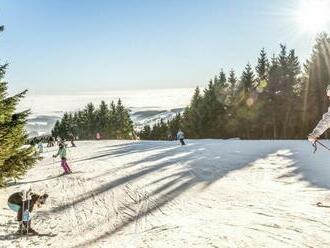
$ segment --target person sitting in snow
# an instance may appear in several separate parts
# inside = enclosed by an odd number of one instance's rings
[[[328,109],[328,112],[324,114],[322,118],[312,132],[308,136],[308,140],[314,144],[319,138],[330,126],[330,106]],[[326,93],[330,101],[330,85],[328,85],[327,88]]]
[[[179,140],[181,144],[181,145],[185,145],[184,138],[184,134],[182,130],[181,132],[180,128],[177,134],[177,140]]]
[[[66,153],[66,148],[64,142],[60,142],[59,145],[59,149],[57,153],[58,154],[53,155],[54,159],[55,158],[58,156],[60,156],[61,160],[61,165],[64,170],[64,174],[68,174],[72,173],[72,172],[67,162]]]
[[[40,195],[36,194],[31,191],[31,187],[27,191],[17,192],[9,196],[8,201],[8,206],[9,208],[17,213],[17,221],[19,221],[19,227],[18,234],[24,234],[22,235],[30,234],[35,235],[39,234],[31,227],[31,219],[30,214],[33,210],[36,205],[39,208],[43,205],[45,204],[47,197],[48,199],[48,194],[44,194]]]

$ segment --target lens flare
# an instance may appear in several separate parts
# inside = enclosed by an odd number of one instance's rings
[[[303,32],[314,33],[314,34],[326,31],[329,25],[330,21],[330,14],[329,16],[330,8],[330,2],[327,0],[301,0],[299,6],[294,12],[294,16],[297,23]]]

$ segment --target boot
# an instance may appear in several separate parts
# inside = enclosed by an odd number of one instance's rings
[[[26,221],[28,222],[23,221],[23,226],[24,230],[22,231],[23,235],[29,235],[27,234],[34,235],[38,235],[38,231],[37,233],[34,229],[31,228],[31,221]]]
[[[24,227],[22,221],[20,221],[19,224],[19,228],[17,232],[15,233],[19,234],[22,234],[24,229]]]

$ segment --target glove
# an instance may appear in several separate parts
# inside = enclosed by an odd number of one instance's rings
[[[318,137],[312,136],[314,135],[309,135],[308,137],[308,141],[312,143],[313,145],[318,139]]]

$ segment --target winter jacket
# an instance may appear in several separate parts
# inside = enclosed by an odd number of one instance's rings
[[[54,156],[58,157],[56,156],[60,156],[61,159],[66,159],[66,150],[63,146],[62,148],[59,148],[58,153]]]
[[[313,131],[310,135],[310,136],[318,138],[320,136],[329,128],[330,128],[330,106],[328,109],[328,112],[324,114],[322,118],[317,125]]]
[[[183,139],[184,139],[184,133],[181,131],[180,130],[177,134],[177,138],[178,140]]]
[[[17,214],[17,220],[20,221],[22,220],[22,212],[23,214],[22,208],[23,204],[22,197],[22,193],[18,192],[17,192],[13,194],[8,198],[8,203],[14,204],[20,206],[20,208]],[[37,201],[39,197],[40,196],[36,194],[32,194],[31,199],[31,200],[24,201],[24,210],[28,209],[30,213],[31,211],[32,213],[35,204]]]

